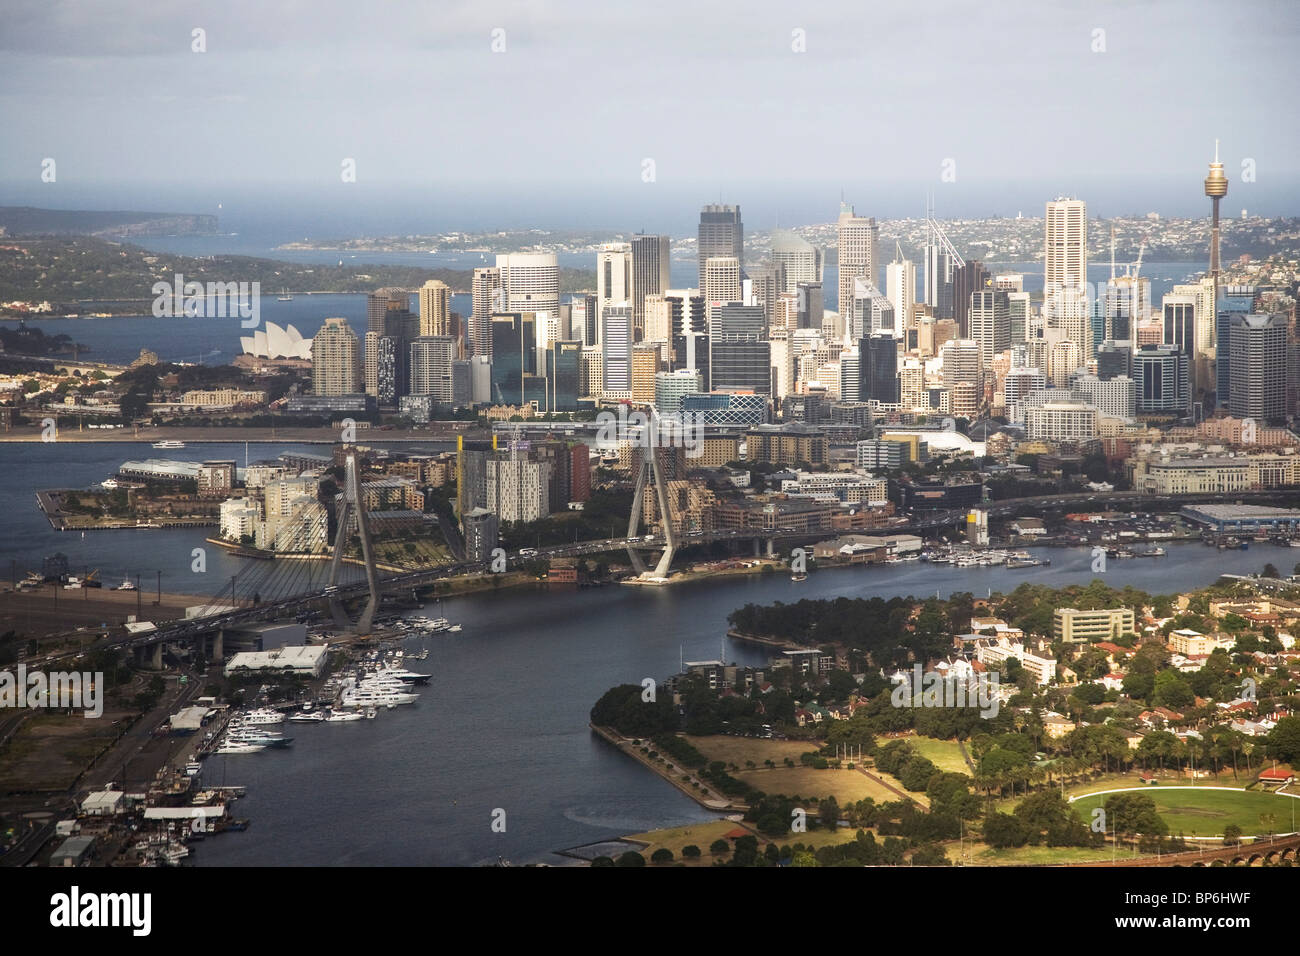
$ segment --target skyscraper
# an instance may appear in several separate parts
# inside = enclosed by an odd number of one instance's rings
[[[770,394],[772,385],[771,360],[771,347],[766,338],[765,314],[761,306],[749,306],[736,303],[729,303],[718,306],[709,324],[709,374],[710,388],[715,391],[751,391],[761,394]]]
[[[860,382],[859,401],[875,401],[885,404],[897,404],[899,400],[898,351],[898,340],[887,331],[863,337],[859,343],[859,374]]]
[[[670,286],[670,261],[671,241],[668,235],[635,235],[631,241],[632,277],[630,297],[633,305],[634,326],[638,339],[646,337],[645,301],[647,296],[661,294]]]
[[[1138,414],[1150,414],[1180,417],[1186,415],[1190,408],[1189,371],[1188,355],[1176,348],[1168,345],[1144,345],[1133,353],[1133,378],[1136,384],[1136,402],[1135,409]]]
[[[1229,411],[1234,417],[1255,419],[1259,424],[1284,422],[1286,415],[1286,377],[1287,317],[1284,313],[1264,314],[1235,313],[1230,320],[1229,344],[1230,360]]]
[[[455,342],[450,335],[416,337],[410,344],[410,395],[429,395],[436,404],[449,405],[453,404],[453,378],[452,367],[455,356]]]
[[[782,292],[794,291],[801,282],[821,282],[823,265],[821,250],[796,234],[788,230],[774,230],[771,236],[771,255],[773,266],[784,271],[783,284],[777,291]]]
[[[705,261],[702,273],[703,278],[701,288],[705,304],[706,316],[711,319],[719,307],[728,303],[739,303],[741,299],[741,269],[740,260],[732,256],[710,257]]]
[[[558,313],[559,299],[557,258],[555,254],[510,254],[496,256],[496,265],[499,270],[505,307],[494,311],[507,312]]]
[[[501,290],[501,271],[494,267],[475,268],[472,279],[472,312],[469,331],[469,343],[472,354],[490,356],[492,343],[491,316],[495,313],[504,311],[504,300]]]
[[[420,336],[447,336],[451,334],[451,312],[450,308],[451,290],[444,282],[435,279],[426,281],[418,291],[419,326]]]
[[[603,244],[597,254],[597,306],[602,315],[607,307],[613,305],[632,305],[632,253],[630,244],[620,242]]]
[[[953,304],[953,318],[957,322],[959,334],[965,337],[975,337],[970,329],[969,314],[972,294],[991,287],[991,279],[987,270],[979,260],[971,260],[954,268],[952,288]]]
[[[518,405],[524,401],[526,377],[537,373],[536,351],[535,314],[517,312],[494,315],[491,320],[492,337],[491,402]]]
[[[994,357],[1011,347],[1009,293],[988,288],[973,292],[969,294],[968,315],[969,337],[980,343],[982,360],[986,366],[991,365]]]
[[[722,257],[734,257],[743,268],[743,225],[739,206],[711,204],[703,207],[700,215],[697,250],[698,256],[698,277],[702,289],[706,263],[709,258]]]
[[[632,312],[629,304],[604,306],[601,319],[602,329],[601,343],[603,363],[603,393],[610,397],[630,398],[632,389],[631,368],[633,340],[632,329]]]
[[[886,295],[893,304],[896,320],[900,329],[913,328],[913,308],[916,302],[916,275],[914,263],[902,257],[901,248],[896,247],[896,257],[886,268]]]
[[[847,316],[852,304],[854,288],[853,279],[863,278],[875,285],[878,259],[878,228],[874,218],[856,216],[852,205],[842,201],[837,224],[838,284],[838,310],[841,316]]]
[[[1082,200],[1060,198],[1046,203],[1045,233],[1044,313],[1054,326],[1061,329],[1067,338],[1078,345],[1081,363],[1094,353],[1092,332],[1089,322],[1087,294],[1087,222],[1086,205]]]
[[[1196,329],[1196,300],[1193,296],[1177,294],[1165,294],[1162,299],[1163,331],[1163,343],[1175,347],[1193,357],[1195,353]]]
[[[324,325],[312,340],[312,388],[315,395],[334,396],[358,393],[361,383],[358,350],[358,340],[344,317],[325,318]]]

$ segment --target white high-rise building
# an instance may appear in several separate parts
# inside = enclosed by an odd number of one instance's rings
[[[471,288],[472,296],[472,312],[468,337],[470,349],[473,355],[491,356],[491,315],[505,311],[505,303],[501,283],[501,271],[495,267],[481,267],[474,269]]]
[[[644,340],[648,342],[671,342],[671,311],[670,306],[663,293],[654,293],[645,295],[644,302]]]
[[[913,327],[913,313],[916,300],[916,275],[914,262],[896,257],[895,261],[886,266],[886,296],[893,305],[896,322],[900,330],[905,330]]]
[[[494,311],[509,312],[558,313],[559,303],[557,258],[555,254],[508,254],[496,256],[496,264],[499,271],[504,309]]]
[[[730,303],[741,302],[742,289],[740,260],[735,257],[713,257],[706,260],[703,280],[701,290],[704,298],[706,318],[711,321],[718,307]]]
[[[315,395],[334,396],[357,393],[362,385],[362,369],[358,367],[359,357],[359,344],[345,317],[329,317],[324,320],[324,325],[312,340],[312,388]]]
[[[1083,200],[1060,198],[1046,203],[1044,261],[1044,313],[1052,324],[1063,331],[1066,337],[1077,345],[1080,363],[1086,362],[1093,352],[1087,285],[1087,219],[1086,204]]]
[[[1013,423],[1021,423],[1024,419],[1024,400],[1031,393],[1044,391],[1047,386],[1047,378],[1038,368],[1021,366],[1010,369],[1005,376],[1004,385],[1005,407],[1008,420]]]
[[[456,356],[454,339],[450,336],[423,336],[410,341],[410,379],[409,394],[414,395],[429,395],[435,403],[450,405],[453,401],[452,364]]]
[[[597,253],[597,307],[603,313],[606,306],[626,303],[630,305],[632,296],[632,253],[630,243],[605,243]]]
[[[777,292],[796,292],[800,283],[818,283],[822,281],[822,251],[794,233],[787,230],[775,230],[771,237],[771,258],[774,265],[784,269],[784,284]]]
[[[852,205],[842,202],[838,222],[838,311],[841,316],[847,316],[851,310],[854,291],[854,279],[863,278],[875,284],[878,259],[878,227],[874,218],[856,216]]]
[[[602,393],[609,398],[631,397],[631,367],[633,338],[632,331],[633,315],[629,303],[607,306],[602,312]]]

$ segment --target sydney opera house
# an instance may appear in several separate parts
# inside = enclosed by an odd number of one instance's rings
[[[291,323],[285,328],[267,320],[264,330],[259,329],[252,336],[240,336],[242,354],[234,361],[236,365],[252,368],[268,368],[281,367],[308,368],[311,364],[312,339],[303,337]]]

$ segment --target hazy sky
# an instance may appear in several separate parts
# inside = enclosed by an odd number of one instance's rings
[[[1300,6],[1287,0],[1081,3],[919,0],[817,3],[758,0],[619,2],[404,2],[324,0],[202,2],[5,0],[0,28],[0,201],[85,198],[107,184],[176,188],[286,183],[298,188],[341,188],[341,162],[354,158],[358,187],[415,187],[466,194],[540,185],[699,192],[703,202],[748,182],[849,189],[856,202],[903,187],[914,195],[985,196],[989,211],[1015,215],[1016,184],[1032,184],[1038,215],[1045,191],[1083,194],[1103,183],[1165,185],[1176,179],[1193,204],[1217,135],[1233,186],[1228,205],[1287,205],[1274,212],[1300,212],[1300,129],[1296,124]],[[61,195],[40,187],[41,160],[55,158]],[[193,28],[206,30],[206,53],[191,52]],[[1239,179],[1244,157],[1255,160],[1256,183]],[[655,184],[641,181],[646,158],[654,160]],[[493,30],[504,29],[504,52],[492,52]],[[794,52],[796,30],[804,31],[806,52]],[[956,182],[942,181],[945,159]]]

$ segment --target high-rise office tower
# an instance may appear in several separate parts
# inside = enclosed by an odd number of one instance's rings
[[[958,325],[959,333],[966,337],[974,337],[970,330],[969,311],[972,294],[991,287],[991,279],[987,270],[979,260],[971,260],[954,268],[952,289],[954,318]]]
[[[698,371],[704,377],[704,390],[708,391],[708,328],[703,296],[698,289],[669,289],[664,296],[669,310],[670,332],[672,347],[672,368]]]
[[[1216,305],[1215,333],[1216,337],[1216,403],[1219,408],[1230,408],[1231,364],[1230,333],[1234,315],[1253,313],[1256,290],[1254,286],[1242,285],[1230,285],[1222,288],[1222,298]]]
[[[777,299],[780,295],[785,294],[784,290],[786,273],[783,264],[778,263],[774,265],[764,265],[748,270],[748,276],[742,280],[742,301],[746,304],[763,305],[769,326],[775,317]]]
[[[1131,371],[1133,345],[1127,341],[1118,342],[1107,340],[1098,348],[1096,356],[1097,370],[1097,377],[1103,381],[1120,376],[1129,376]]]
[[[825,318],[824,309],[825,302],[823,284],[819,283],[801,283],[797,289],[798,329],[822,329]]]
[[[451,335],[451,311],[450,306],[451,290],[444,282],[435,279],[426,281],[418,291],[419,327],[421,337]]]
[[[630,244],[620,242],[603,244],[597,255],[597,305],[603,314],[604,309],[611,305],[632,305],[632,253]]]
[[[1189,363],[1187,354],[1172,345],[1144,345],[1133,352],[1133,379],[1136,384],[1136,413],[1180,417],[1186,415],[1190,408]]]
[[[354,394],[360,391],[359,342],[345,318],[331,317],[325,319],[323,326],[312,340],[312,388],[315,395],[332,396]]]
[[[1134,339],[1136,326],[1151,313],[1151,279],[1144,277],[1120,276],[1108,280],[1103,297],[1105,324],[1104,338],[1119,341]]]
[[[631,241],[632,277],[630,298],[633,306],[634,326],[638,339],[650,337],[646,334],[645,302],[648,295],[661,295],[670,285],[670,263],[671,241],[668,235],[635,235]]]
[[[893,303],[875,285],[864,278],[854,279],[854,292],[849,311],[845,316],[845,340],[853,342],[882,331],[898,336],[900,331]]]
[[[969,339],[956,339],[945,342],[939,351],[941,359],[941,375],[944,386],[950,388],[962,382],[974,383],[978,390],[982,391],[984,378],[984,365],[980,343]]]
[[[632,349],[630,368],[631,396],[632,402],[638,404],[652,404],[655,400],[656,377],[661,368],[660,353],[658,345],[636,344]]]
[[[393,317],[389,313],[409,311],[409,294],[406,289],[385,287],[367,295],[367,324],[366,331],[375,331],[382,335],[387,334],[395,334],[396,330],[388,327]]]
[[[503,404],[518,405],[523,403],[526,392],[526,377],[537,374],[537,356],[535,327],[536,317],[529,311],[493,315],[491,321],[492,338],[491,391],[491,402]]]
[[[682,369],[669,372],[661,371],[656,375],[655,390],[655,405],[660,414],[676,414],[680,409],[682,395],[698,393],[702,390],[702,380],[698,372]]]
[[[982,359],[985,365],[991,365],[994,357],[1010,348],[1011,343],[1010,328],[1010,302],[1008,293],[989,288],[970,293],[967,315],[969,337],[980,343]]]
[[[632,385],[631,368],[633,343],[631,306],[627,304],[605,306],[602,310],[603,394],[613,398],[623,397],[630,398]]]
[[[709,377],[711,389],[715,391],[749,391],[770,395],[772,381],[770,344],[766,338],[766,321],[762,306],[749,306],[736,303],[728,303],[718,306],[709,322]]]
[[[1282,423],[1286,417],[1287,341],[1288,323],[1286,313],[1250,314],[1237,313],[1231,317],[1229,334],[1230,376],[1228,409],[1234,417],[1255,419],[1259,423]]]
[[[429,395],[436,404],[451,405],[453,401],[453,379],[452,366],[455,359],[455,343],[453,337],[446,335],[416,337],[410,344],[410,395]]]
[[[923,248],[926,311],[938,319],[954,319],[954,298],[953,287],[955,270],[964,266],[964,261],[957,252],[940,224],[934,220],[927,206],[927,240]]]
[[[893,305],[897,323],[900,329],[909,329],[914,327],[913,308],[916,302],[916,276],[914,263],[902,257],[901,248],[896,246],[895,260],[886,266],[886,294]]]
[[[1014,344],[1022,343],[1026,340],[1031,310],[1030,293],[1023,291],[1008,291],[1009,325],[1010,340]]]
[[[1196,317],[1196,301],[1194,296],[1167,294],[1162,297],[1163,343],[1177,348],[1193,357],[1195,353]]]
[[[1087,222],[1086,205],[1083,200],[1060,198],[1046,203],[1045,232],[1044,313],[1054,325],[1079,346],[1080,360],[1084,362],[1093,355],[1093,338],[1089,320],[1087,296]]]
[[[644,299],[643,328],[645,342],[671,342],[671,308],[663,292],[647,294]]]
[[[482,267],[474,269],[472,280],[472,313],[470,322],[469,337],[470,348],[473,355],[491,356],[492,335],[491,318],[494,314],[506,311],[502,290],[500,269],[493,267]]]
[[[859,367],[859,401],[874,401],[890,405],[897,404],[900,399],[900,384],[898,366],[898,341],[892,333],[885,331],[862,337],[858,345]]]
[[[497,311],[509,312],[558,313],[559,299],[557,258],[555,254],[510,254],[496,256],[496,264],[500,272],[505,308]]]
[[[719,307],[725,304],[741,302],[741,269],[740,260],[733,256],[711,257],[705,261],[703,269],[701,291],[704,297],[706,316],[711,319]]]
[[[700,287],[703,288],[706,262],[710,258],[734,258],[743,268],[743,225],[739,206],[711,204],[703,207],[700,216],[697,247],[698,259],[698,272]]]
[[[837,223],[838,289],[837,307],[841,316],[847,316],[851,308],[854,289],[853,280],[860,278],[870,281],[873,285],[877,282],[876,271],[878,261],[878,227],[874,218],[856,216],[853,205],[841,201],[840,211]]]
[[[794,291],[801,282],[821,282],[823,265],[821,250],[796,234],[788,230],[774,230],[771,236],[771,256],[773,264],[784,271],[784,285],[776,291],[783,292]]]

